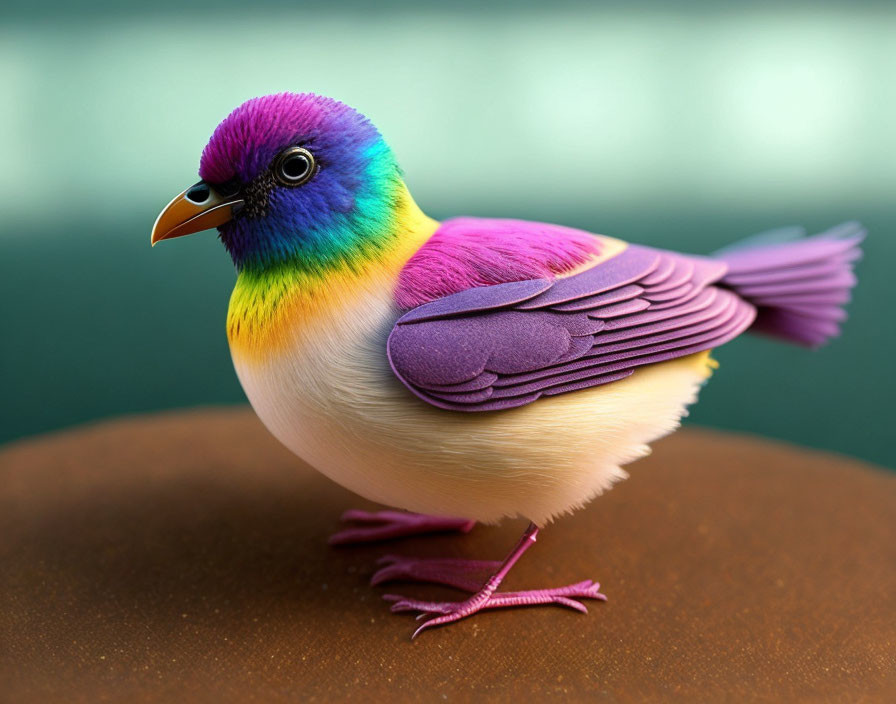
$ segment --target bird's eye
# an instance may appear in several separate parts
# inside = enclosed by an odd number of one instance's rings
[[[282,184],[288,186],[295,186],[305,183],[314,174],[315,162],[314,157],[308,150],[301,147],[290,147],[282,152],[275,161],[273,168],[274,177]]]

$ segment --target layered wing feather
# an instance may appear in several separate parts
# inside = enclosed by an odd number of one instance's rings
[[[721,261],[629,245],[623,252],[580,273],[556,280],[536,279],[472,288],[416,307],[398,320],[389,337],[387,351],[394,374],[416,395],[436,407],[460,411],[490,411],[523,406],[539,398],[613,382],[631,375],[639,367],[710,349],[730,340],[748,328],[756,316],[754,307],[729,290],[711,285],[725,275],[729,267]]]

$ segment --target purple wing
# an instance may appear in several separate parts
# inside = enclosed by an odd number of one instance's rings
[[[742,333],[755,320],[755,308],[731,291],[713,286],[729,269],[724,262],[630,245],[623,252],[579,274],[554,280],[537,279],[473,288],[418,306],[398,320],[388,340],[389,361],[396,375],[420,398],[437,407],[462,411],[489,411],[522,406],[539,398],[612,382],[630,376],[638,366],[665,361],[718,346]]]

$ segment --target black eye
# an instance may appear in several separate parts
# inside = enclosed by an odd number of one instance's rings
[[[307,150],[301,147],[290,147],[282,152],[275,161],[273,167],[273,174],[281,184],[288,186],[296,186],[306,182],[314,174],[315,163],[313,155]]]

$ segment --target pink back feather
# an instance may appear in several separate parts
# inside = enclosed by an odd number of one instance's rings
[[[401,308],[408,309],[439,298],[472,288],[531,279],[552,279],[583,264],[601,251],[601,242],[596,236],[583,231],[556,225],[518,220],[464,217],[445,221],[426,243],[414,254],[400,273],[396,293],[396,301]]]

